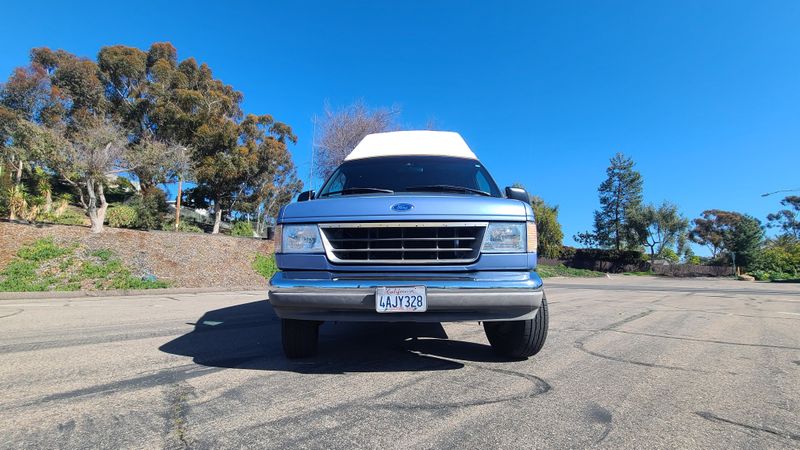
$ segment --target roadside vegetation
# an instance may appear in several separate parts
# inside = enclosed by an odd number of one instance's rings
[[[168,283],[151,277],[138,277],[132,274],[131,270],[109,249],[92,250],[81,248],[77,245],[63,246],[57,244],[51,239],[41,239],[20,248],[15,257],[0,273],[0,291],[11,292],[96,290],[121,289],[148,289],[169,287]]]
[[[605,276],[605,273],[584,269],[579,269],[567,267],[563,264],[555,265],[538,264],[536,270],[542,278],[561,277],[601,277]]]
[[[289,149],[298,140],[291,127],[269,115],[245,112],[243,94],[214,76],[210,67],[191,58],[179,59],[177,49],[165,41],[143,49],[121,45],[102,47],[93,59],[45,47],[31,49],[29,64],[16,68],[0,86],[0,215],[12,221],[89,226],[94,233],[103,233],[105,227],[266,237],[281,207],[302,190]],[[539,197],[530,198],[538,229],[539,255],[557,263],[540,267],[543,276],[591,276],[591,271],[667,274],[673,276],[714,276],[748,274],[761,281],[800,280],[800,196],[786,196],[779,202],[782,208],[762,220],[742,212],[709,208],[691,221],[669,199],[646,204],[643,177],[632,158],[618,152],[610,158],[605,178],[598,187],[599,208],[593,212],[592,228],[572,236],[583,248],[564,247],[558,206]],[[398,107],[371,108],[360,101],[336,110],[326,104],[314,137],[314,173],[325,178],[367,134],[401,129]],[[118,257],[104,261],[93,255],[86,269],[52,270],[53,261],[69,257],[62,255],[38,261],[19,256],[2,271],[3,289],[80,289],[138,285]],[[267,278],[274,272],[274,259],[258,257],[252,267]],[[166,185],[178,185],[174,210],[167,202]],[[701,258],[693,253],[691,243],[707,247],[711,256]]]
[[[267,280],[269,280],[278,270],[274,255],[265,255],[260,253],[255,256],[252,266],[255,271]]]
[[[584,246],[622,255],[626,252],[637,252],[649,263],[647,268],[637,267],[633,264],[617,264],[618,271],[635,273],[652,272],[658,265],[673,268],[679,264],[683,270],[666,270],[667,273],[692,273],[691,266],[732,267],[735,275],[750,273],[757,281],[800,279],[800,196],[787,196],[779,202],[784,208],[767,216],[766,226],[759,219],[744,213],[714,209],[704,210],[701,216],[691,221],[681,215],[678,206],[668,201],[656,205],[643,203],[643,177],[635,168],[634,160],[618,152],[612,159],[606,171],[607,177],[598,187],[600,208],[594,212],[594,225],[592,230],[576,234],[573,238]],[[711,257],[702,258],[694,254],[688,242],[708,247]],[[773,237],[767,237],[766,228],[776,229],[778,233]]]

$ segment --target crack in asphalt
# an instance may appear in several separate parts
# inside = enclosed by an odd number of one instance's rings
[[[176,336],[180,335],[186,332],[186,328],[175,328],[173,329],[165,329],[150,331],[103,335],[73,339],[65,339],[12,344],[0,346],[0,353],[6,354],[50,349],[65,348],[79,346],[99,344],[142,339]]]
[[[191,447],[192,440],[190,439],[188,431],[188,420],[189,406],[188,402],[190,395],[194,395],[194,388],[184,380],[178,380],[169,386],[167,392],[165,393],[167,406],[165,418],[165,449],[186,449]]]
[[[730,316],[750,318],[765,319],[797,320],[800,320],[800,318],[786,317],[753,315],[734,313],[723,311],[717,311],[697,309],[689,309],[685,308],[671,307],[664,305],[665,309],[660,309],[657,311],[672,312],[700,312],[710,314],[714,314],[726,316]]]
[[[19,406],[30,406],[60,400],[70,400],[83,397],[110,394],[122,391],[134,391],[156,386],[166,385],[172,383],[182,382],[194,378],[225,370],[224,368],[204,367],[191,364],[166,369],[152,374],[84,388],[49,395],[34,402]]]
[[[695,414],[709,421],[723,423],[732,425],[752,431],[769,433],[769,434],[783,438],[800,441],[800,435],[788,432],[778,430],[767,427],[756,426],[743,423],[720,417],[710,412],[696,411]]]
[[[603,330],[610,332],[626,334],[678,340],[727,345],[750,347],[781,349],[792,350],[800,350],[800,347],[766,344],[756,344],[735,342],[716,340],[704,339],[681,336],[666,335],[629,331],[611,329],[613,330]]]
[[[713,373],[704,370],[665,365],[632,360],[619,357],[616,357],[589,350],[584,347],[584,342],[578,340],[575,347],[590,355],[616,362],[631,364],[646,367],[681,371],[699,373]]]
[[[461,364],[469,368],[497,373],[505,375],[519,377],[534,384],[535,388],[522,394],[511,395],[489,399],[436,404],[432,405],[404,405],[392,404],[374,405],[377,407],[406,410],[434,410],[467,407],[481,406],[525,399],[544,394],[550,391],[552,387],[548,382],[537,376],[517,371],[486,366],[465,361],[436,355],[429,354],[414,350],[408,350],[409,352],[422,358],[428,358],[440,361]]]
[[[0,352],[5,354],[61,348],[134,340],[182,335],[186,333],[185,327],[178,328],[167,328],[148,331],[137,331],[125,333],[107,334],[68,339],[57,339],[4,345],[0,346]],[[224,331],[273,326],[278,324],[274,319],[251,319],[237,321],[233,320],[223,328]],[[207,325],[200,324],[195,326],[194,332],[201,333],[219,330]]]
[[[587,335],[580,338],[575,342],[574,346],[587,354],[612,361],[647,367],[690,372],[699,373],[712,373],[700,369],[696,369],[674,366],[664,365],[633,360],[625,358],[608,355],[587,349],[585,345],[589,339],[598,335],[603,332],[612,331],[617,331],[615,328],[645,317],[656,311],[654,310],[647,310],[628,317],[592,332]]]
[[[14,311],[14,312],[0,316],[0,319],[5,318],[11,317],[19,314],[23,312],[25,310],[23,309],[18,309]]]
[[[288,415],[240,429],[238,433],[245,434],[255,429],[260,429],[288,423],[297,423],[301,418],[308,423],[315,422],[315,418],[329,417],[332,412],[344,410],[351,412],[361,410],[367,415],[371,411],[406,411],[413,410],[431,414],[444,411],[453,413],[463,407],[475,407],[525,399],[546,393],[552,389],[551,385],[546,381],[536,376],[517,371],[474,364],[461,360],[438,356],[407,349],[397,349],[407,354],[441,363],[451,364],[455,363],[477,371],[483,370],[522,378],[535,384],[535,389],[516,395],[482,400],[421,405],[409,405],[393,403],[376,403],[376,401],[413,386],[427,378],[424,374],[419,374],[404,382],[395,385],[391,388],[360,399],[348,401],[338,405],[331,405],[294,415]],[[347,420],[338,424],[332,428],[326,428],[326,434],[337,428],[347,429],[355,423],[360,423],[364,414],[354,414]],[[305,447],[311,436],[305,435],[287,442],[283,441],[282,446],[288,448]]]
[[[656,311],[650,309],[637,314],[636,314],[620,320],[604,327],[601,328],[597,331],[606,331],[614,329],[618,327],[634,321],[646,317]]]
[[[557,331],[572,332],[590,332],[594,334],[601,332],[609,332],[632,335],[678,340],[705,343],[711,343],[725,345],[752,347],[780,349],[791,350],[800,350],[800,347],[796,347],[770,344],[756,344],[736,342],[696,338],[685,336],[680,336],[648,333],[613,329],[593,329],[571,328],[566,328]]]

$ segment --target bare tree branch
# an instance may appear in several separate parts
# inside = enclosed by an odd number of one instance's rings
[[[395,130],[399,128],[395,120],[400,113],[399,107],[370,109],[361,100],[347,107],[334,111],[326,104],[323,118],[319,128],[319,135],[316,139],[315,158],[315,169],[321,178],[327,178],[344,159],[367,134]]]

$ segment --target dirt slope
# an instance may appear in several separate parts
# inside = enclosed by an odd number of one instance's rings
[[[158,279],[169,281],[172,287],[205,287],[266,288],[266,281],[250,267],[256,253],[271,254],[273,249],[271,241],[205,234],[129,230],[109,228],[102,234],[92,234],[88,227],[55,225],[28,225],[0,222],[0,271],[12,259],[20,247],[41,238],[51,237],[59,244],[77,244],[88,249],[111,249],[138,275],[154,274]]]

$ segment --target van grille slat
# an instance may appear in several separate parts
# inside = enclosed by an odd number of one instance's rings
[[[397,241],[401,240],[414,241],[427,241],[450,240],[474,240],[474,237],[456,237],[448,238],[444,237],[418,238],[408,237],[410,238],[380,238],[370,239],[373,241]],[[364,239],[356,238],[328,238],[329,241],[344,241],[342,242],[351,241],[361,241]]]
[[[388,248],[366,248],[362,249],[354,248],[352,249],[344,249],[348,252],[391,252],[401,250],[404,252],[423,252],[427,251],[430,252],[440,251],[445,249],[434,248],[404,248],[400,249]],[[447,249],[445,250],[450,251],[472,251],[472,248],[462,248],[457,248]]]
[[[320,225],[328,257],[333,263],[348,264],[459,264],[474,262],[478,258],[483,237],[487,224],[483,223],[412,222],[400,223],[324,224]]]

